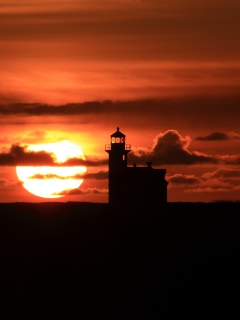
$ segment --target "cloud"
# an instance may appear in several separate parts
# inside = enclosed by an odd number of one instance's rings
[[[7,179],[1,178],[0,179],[0,188],[14,188],[22,185],[22,182],[20,181],[8,181]]]
[[[196,140],[205,141],[216,141],[220,140],[220,141],[224,140],[228,140],[229,138],[227,134],[220,132],[215,132],[203,137],[200,136],[196,138]]]
[[[179,185],[190,185],[200,183],[202,182],[202,179],[199,178],[194,175],[188,175],[178,174],[174,174],[174,175],[166,177],[166,179],[170,184]]]
[[[45,104],[34,103],[30,104],[26,103],[17,103],[8,105],[4,105],[0,106],[0,114],[5,115],[30,115],[34,116],[35,115],[48,115],[52,116],[59,115],[70,115],[95,114],[109,112],[111,112],[112,101],[106,101],[102,102],[98,101],[93,101],[91,102],[75,103],[71,103],[63,105],[56,106]]]
[[[106,171],[98,171],[100,172],[91,173],[79,174],[68,176],[63,176],[55,174],[36,174],[32,176],[28,177],[28,179],[39,179],[43,180],[54,179],[66,180],[71,179],[91,179],[100,180],[104,180],[108,179],[108,172]]]
[[[229,192],[238,191],[240,190],[240,186],[237,186],[233,188],[228,188],[224,187],[224,188],[216,186],[214,187],[200,187],[191,189],[187,189],[183,192],[190,193],[211,193],[222,192],[224,193]]]
[[[85,189],[71,189],[62,191],[58,193],[53,193],[52,195],[78,195],[95,194],[106,194],[108,193],[108,189],[102,188],[103,189],[95,188],[89,188]]]
[[[94,157],[90,157],[86,160],[79,158],[69,158],[66,162],[62,163],[57,162],[55,154],[44,151],[35,151],[27,150],[28,146],[17,143],[12,145],[9,149],[5,148],[0,148],[0,166],[15,166],[19,165],[26,166],[88,166],[95,167],[108,164],[108,159],[98,159]]]
[[[240,164],[240,155],[223,155],[213,156],[198,152],[199,151],[190,151],[188,148],[190,144],[191,140],[189,136],[183,137],[175,130],[169,130],[164,133],[157,135],[151,148],[133,147],[131,152],[128,157],[130,163],[145,164],[150,161],[156,166],[163,165],[170,165],[174,164],[179,165],[183,164],[187,165],[198,164],[215,164],[220,163],[230,165],[235,165]],[[58,162],[54,153],[43,151],[35,151],[29,150],[27,145],[16,144],[14,144],[8,149],[4,147],[0,149],[0,166],[15,166],[19,165],[26,166],[82,166],[91,167],[108,166],[108,158],[97,158],[94,156],[88,156],[87,159],[75,158],[70,158],[63,162]],[[107,172],[103,171],[96,173],[87,173],[85,177],[87,179],[107,179]],[[39,133],[40,137],[45,134]]]
[[[58,179],[63,180],[74,179],[78,179],[80,178],[76,178],[76,175],[72,176],[63,176],[55,174],[54,174],[48,173],[50,174],[36,174],[32,176],[28,177],[28,179],[37,180],[41,180]]]
[[[108,159],[97,159],[94,157],[88,157],[86,160],[78,158],[70,158],[65,162],[60,165],[69,166],[80,166],[82,165],[91,167],[95,167],[105,165],[109,164],[108,163]]]
[[[239,140],[240,140],[240,134],[239,134],[235,132],[229,132],[228,135],[230,139]]]
[[[221,168],[213,172],[203,174],[202,177],[203,179],[207,180],[215,178],[222,179],[230,179],[228,178],[235,179],[239,179],[240,181],[240,169],[225,168]]]
[[[87,174],[83,175],[84,179],[89,179],[104,180],[108,179],[108,171],[102,171],[101,169],[101,171],[94,173],[85,173]]]
[[[181,120],[188,122],[194,119],[203,122],[203,125],[213,123],[216,121],[216,112],[218,115],[218,121],[226,123],[226,116],[232,122],[240,117],[240,110],[239,105],[240,99],[240,95],[235,95],[227,98],[221,97],[210,97],[205,95],[205,96],[186,97],[154,99],[117,100],[113,101],[109,100],[90,101],[75,103],[60,104],[56,105],[40,103],[24,103],[0,104],[0,114],[5,115],[27,115],[32,116],[45,115],[49,116],[84,115],[119,115],[123,114],[128,116],[132,115],[136,118],[136,114],[146,117],[158,116],[166,120],[167,119],[171,118],[172,121],[176,120],[184,114],[184,118]],[[177,68],[177,66],[169,66],[169,68]],[[208,115],[206,119],[206,114]]]
[[[225,155],[219,156],[219,160],[223,163],[227,165],[239,165],[240,163],[240,154],[236,155]]]
[[[228,134],[221,132],[215,132],[205,136],[200,136],[195,139],[195,140],[204,141],[222,141],[234,139],[232,140],[238,140],[240,139],[240,135],[238,133],[232,132],[228,133]]]
[[[194,192],[192,193],[215,192],[231,192],[240,190],[240,169],[230,168],[221,168],[212,172],[204,173],[200,178],[199,176],[199,181],[198,185],[193,188],[189,188],[184,191],[185,192],[189,193]]]
[[[134,162],[141,163],[145,163],[150,160],[154,165],[171,164],[184,164],[188,165],[200,163],[217,163],[218,161],[214,157],[201,153],[194,151],[189,151],[188,148],[191,140],[189,136],[183,137],[175,130],[169,130],[164,133],[160,133],[154,140],[154,143],[151,149],[141,148],[134,148],[129,155],[129,160],[134,163]]]
[[[10,149],[6,151],[6,150],[2,149],[2,151],[0,154],[0,165],[2,166],[31,165],[53,165],[56,159],[53,153],[48,153],[44,151],[42,151],[36,152],[27,150],[27,146],[22,146],[19,144],[13,144],[10,148]]]

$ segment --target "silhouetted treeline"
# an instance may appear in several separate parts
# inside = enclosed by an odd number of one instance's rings
[[[52,318],[77,319],[107,318],[112,319],[178,319],[182,318],[201,319],[213,319],[220,314],[228,315],[239,307],[240,265],[240,241],[239,237],[240,217],[240,203],[223,202],[221,203],[169,203],[159,208],[121,206],[117,208],[105,204],[89,203],[22,203],[0,204],[0,221],[1,289],[3,296],[0,313],[7,313],[4,319],[48,319]]]

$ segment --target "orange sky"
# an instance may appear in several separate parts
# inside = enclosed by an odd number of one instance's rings
[[[144,0],[133,0],[43,1],[33,0],[17,2],[0,0],[0,39],[1,43],[0,62],[0,124],[1,128],[0,145],[0,201],[44,201],[44,199],[31,195],[19,183],[13,165],[1,161],[3,154],[10,154],[11,144],[26,145],[68,140],[80,146],[88,159],[108,159],[103,147],[109,142],[109,137],[119,125],[133,149],[129,161],[138,160],[140,166],[148,156],[153,161],[153,166],[167,168],[167,179],[169,183],[169,201],[207,201],[219,199],[239,200],[240,164],[239,96],[240,82],[240,4],[237,0],[223,1],[206,1],[174,0],[170,1]],[[86,177],[79,194],[65,196],[61,201],[107,201],[107,180],[96,174],[97,180],[92,176]],[[98,165],[88,167],[89,174],[107,170],[107,166]],[[143,159],[135,158],[138,153],[138,148],[146,148]],[[157,154],[154,149],[157,140],[160,150]]]

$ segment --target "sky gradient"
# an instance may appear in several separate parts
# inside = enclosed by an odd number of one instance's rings
[[[50,154],[29,152],[26,146],[44,143],[68,140],[80,146],[85,156],[88,169],[84,181],[79,190],[66,191],[67,196],[59,201],[107,201],[107,154],[104,148],[118,125],[127,138],[127,143],[131,144],[133,150],[129,155],[129,164],[145,165],[146,161],[153,161],[153,167],[167,169],[168,201],[211,201],[223,199],[240,200],[240,131],[239,127],[240,113],[240,4],[237,0],[223,1],[196,1],[184,0],[160,1],[152,0],[112,1],[108,0],[68,1],[7,1],[0,0],[0,39],[1,43],[0,62],[1,69],[0,78],[0,202],[30,201],[35,202],[45,200],[26,191],[16,176],[15,165],[56,165]],[[71,165],[78,165],[78,159],[71,159]]]

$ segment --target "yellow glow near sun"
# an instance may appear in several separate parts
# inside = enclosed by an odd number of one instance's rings
[[[61,192],[78,188],[83,183],[83,178],[75,176],[80,175],[85,173],[87,169],[85,166],[58,167],[50,166],[17,166],[16,170],[19,180],[23,182],[24,188],[34,195],[45,198],[59,198],[65,196]],[[35,151],[44,151],[53,153],[56,157],[57,162],[63,162],[70,158],[78,158],[85,159],[84,155],[79,147],[68,141],[65,140],[60,142],[37,145],[32,145],[28,147],[28,150]]]

